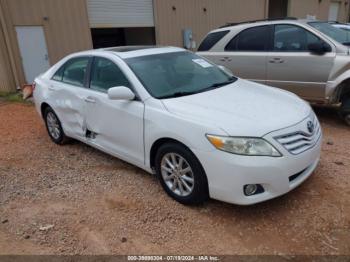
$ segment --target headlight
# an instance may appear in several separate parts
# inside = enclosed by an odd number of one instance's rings
[[[206,135],[209,141],[218,149],[227,152],[242,155],[266,156],[278,157],[282,155],[278,150],[265,140],[261,138],[236,137],[226,137],[222,136]]]

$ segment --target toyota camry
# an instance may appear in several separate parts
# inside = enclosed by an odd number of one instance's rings
[[[235,204],[248,205],[264,201],[285,194],[298,186],[312,174],[319,161],[322,135],[318,120],[308,103],[289,92],[237,78],[224,68],[220,67],[193,53],[180,48],[170,47],[138,47],[121,47],[80,52],[67,56],[35,80],[34,98],[37,110],[44,120],[49,135],[54,143],[63,144],[70,139],[78,140],[157,175],[163,188],[172,198],[184,204],[196,204],[211,198]]]

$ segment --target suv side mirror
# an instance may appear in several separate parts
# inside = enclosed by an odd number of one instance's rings
[[[331,51],[331,47],[327,44],[323,42],[315,42],[308,45],[308,50],[312,53],[320,55],[324,54]]]
[[[108,90],[108,98],[112,100],[134,100],[135,98],[135,94],[128,88],[124,86],[119,86],[117,87],[113,87],[109,89]]]

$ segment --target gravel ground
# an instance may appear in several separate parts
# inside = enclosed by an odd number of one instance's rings
[[[350,254],[350,129],[339,120],[335,111],[320,108],[316,109],[324,131],[323,153],[320,165],[311,177],[301,186],[283,197],[254,206],[244,207],[227,204],[212,200],[202,206],[192,207],[184,206],[167,197],[154,177],[139,169],[78,142],[74,142],[65,146],[57,146],[50,141],[42,122],[31,105],[0,103],[0,254],[204,254]]]

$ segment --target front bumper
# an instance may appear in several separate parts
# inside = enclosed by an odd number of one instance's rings
[[[282,157],[246,156],[236,155],[220,151],[205,152],[196,150],[193,151],[202,164],[208,178],[209,192],[211,198],[234,204],[245,205],[253,204],[264,201],[283,195],[297,187],[307,179],[313,172],[317,166],[320,158],[322,134],[313,147],[299,154],[295,155],[290,153],[272,138],[277,134],[292,131],[304,124],[304,120],[298,125],[269,134],[265,138],[275,146],[283,155]],[[259,184],[263,186],[265,192],[247,197],[243,191],[244,186],[248,184]]]

